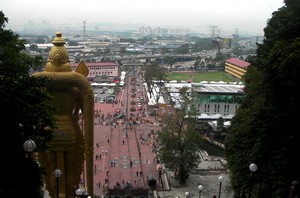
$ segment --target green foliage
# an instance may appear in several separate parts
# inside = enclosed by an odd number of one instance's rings
[[[186,54],[190,53],[189,46],[189,44],[184,44],[182,45],[178,48],[174,50],[176,52],[174,53],[181,54]]]
[[[295,156],[295,152],[298,148],[299,140],[299,133],[294,125],[299,119],[299,93],[297,92],[300,76],[300,32],[299,28],[300,22],[300,4],[299,0],[289,0],[284,7],[273,13],[273,16],[264,30],[265,34],[264,44],[258,46],[256,60],[252,59],[252,63],[243,80],[245,81],[245,96],[241,106],[238,110],[228,130],[226,145],[226,156],[230,170],[230,175],[232,185],[237,197],[241,188],[252,189],[253,197],[288,197],[291,183],[293,180],[300,181],[300,172],[298,159]],[[249,168],[250,163],[256,163],[259,169],[251,175]],[[296,191],[294,196],[299,196],[299,191]]]
[[[20,197],[24,196],[33,197],[43,197],[42,189],[43,185],[43,169],[38,165],[36,161],[31,161],[25,157],[25,152],[23,148],[23,143],[29,138],[35,141],[37,147],[37,151],[45,151],[47,144],[52,138],[48,128],[54,128],[55,124],[53,114],[56,109],[50,104],[51,99],[43,89],[48,80],[46,79],[37,79],[30,76],[29,72],[33,67],[36,59],[28,56],[24,51],[25,47],[23,41],[19,40],[19,37],[10,30],[3,29],[8,21],[3,12],[0,12],[0,96],[0,114],[2,115],[1,124],[2,138],[6,143],[1,144],[2,155],[3,159],[10,159],[2,163],[2,167],[7,173],[2,175],[0,182],[0,197]]]
[[[197,39],[194,46],[193,45],[192,52],[199,52],[203,50],[209,50],[213,49],[211,38],[197,38]]]
[[[151,97],[153,87],[156,80],[157,81],[161,81],[165,80],[166,73],[165,73],[164,69],[156,64],[152,64],[154,65],[148,65],[145,67],[144,78],[147,85],[149,89],[148,90],[148,91]]]
[[[218,52],[215,59],[217,60],[215,61],[225,61],[226,59],[226,57],[223,53],[219,52]]]
[[[116,84],[116,85],[113,89],[114,93],[113,91],[114,95],[118,95],[121,91],[121,87],[119,82],[117,83]]]
[[[201,150],[199,141],[201,137],[199,133],[196,129],[196,120],[187,117],[187,112],[188,108],[192,102],[186,96],[181,102],[181,108],[171,114],[166,115],[163,121],[164,125],[159,133],[159,145],[158,156],[160,160],[164,163],[166,167],[174,171],[177,178],[181,184],[184,184],[189,174],[193,169],[193,168],[197,167],[200,161],[199,151]]]
[[[170,70],[172,70],[173,65],[177,62],[176,61],[174,57],[172,56],[167,56],[163,58],[163,62],[168,65],[170,66]]]
[[[219,117],[217,121],[217,129],[218,131],[222,131],[224,128],[224,118],[223,117]]]

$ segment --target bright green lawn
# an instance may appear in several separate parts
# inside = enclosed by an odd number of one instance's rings
[[[185,72],[181,73],[168,73],[167,76],[167,80],[185,80],[183,81],[192,80],[193,82],[210,81],[218,81],[231,82],[235,82],[239,81],[239,80],[233,77],[232,77],[226,73],[221,71],[217,72],[197,72],[189,73]]]

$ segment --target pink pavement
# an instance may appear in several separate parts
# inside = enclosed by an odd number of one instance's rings
[[[114,188],[115,185],[119,184],[122,189],[128,181],[133,187],[144,188],[148,188],[148,176],[152,176],[157,180],[156,188],[161,189],[158,176],[156,157],[154,149],[156,137],[150,132],[154,130],[159,130],[159,127],[153,124],[154,118],[148,117],[149,116],[137,119],[143,122],[139,125],[133,125],[131,126],[123,120],[118,120],[115,124],[111,124],[111,116],[118,110],[126,114],[126,99],[131,100],[127,95],[127,88],[124,88],[116,97],[117,104],[95,103],[95,112],[94,139],[94,164],[95,168],[94,173],[94,194],[100,196],[105,195],[106,188]],[[134,114],[134,118],[138,117],[137,114],[141,115],[141,111],[130,112],[128,109],[128,114]],[[137,92],[136,98],[142,95],[142,93],[145,99],[145,91]],[[143,109],[147,109],[146,102],[142,104]],[[104,115],[104,119],[101,119],[102,115]],[[96,117],[96,113],[100,117]],[[143,87],[140,88],[144,91]]]

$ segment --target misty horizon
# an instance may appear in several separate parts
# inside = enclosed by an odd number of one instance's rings
[[[262,1],[258,0],[247,1],[243,0],[230,0],[226,1],[212,0],[208,1],[190,0],[184,2],[177,0],[171,1],[164,1],[154,0],[150,2],[141,0],[127,0],[129,1],[115,0],[107,1],[87,0],[81,4],[55,0],[51,1],[27,0],[28,1],[8,0],[2,0],[1,4],[2,10],[5,15],[9,20],[7,27],[15,31],[23,31],[25,29],[49,27],[62,31],[67,30],[83,30],[83,22],[86,21],[85,25],[86,31],[102,31],[111,28],[111,30],[127,29],[139,31],[139,27],[164,28],[185,29],[194,33],[207,33],[211,32],[211,27],[215,27],[216,32],[221,36],[228,36],[236,33],[261,36],[267,24],[267,20],[272,17],[272,13],[276,11],[284,5],[282,0],[266,0]]]

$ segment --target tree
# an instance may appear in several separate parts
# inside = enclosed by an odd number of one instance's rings
[[[144,78],[148,88],[148,91],[150,95],[150,98],[154,87],[155,81],[158,81],[158,84],[161,85],[163,80],[165,80],[165,78],[166,74],[164,69],[156,64],[151,64],[153,65],[148,65],[145,67]]]
[[[219,117],[217,120],[217,130],[219,131],[223,131],[224,129],[224,118],[223,117]]]
[[[180,105],[180,109],[174,110],[166,115],[163,122],[164,124],[162,128],[158,133],[159,139],[159,143],[158,156],[162,163],[164,163],[166,167],[170,168],[175,173],[175,177],[179,182],[180,184],[184,184],[187,179],[190,172],[196,167],[197,167],[200,161],[200,157],[199,153],[201,149],[200,146],[199,141],[201,137],[199,133],[196,128],[196,119],[194,119],[192,104],[193,103],[191,99],[187,93],[187,88],[184,87],[180,90],[181,94]]]
[[[110,58],[108,57],[102,57],[101,60],[101,62],[109,62],[110,60]]]
[[[126,55],[126,47],[120,47],[120,54],[124,55],[125,53]]]
[[[165,54],[170,53],[171,50],[165,47],[163,48],[161,48],[161,54]]]
[[[184,44],[179,47],[180,48],[175,49],[175,52],[178,54],[186,54],[190,53],[189,44],[187,43],[188,44]]]
[[[300,5],[299,0],[285,0],[285,6],[274,12],[264,31],[265,35],[264,44],[258,45],[256,60],[253,60],[243,80],[245,81],[245,95],[241,105],[231,123],[226,138],[226,156],[230,173],[230,178],[233,189],[237,197],[240,191],[245,187],[252,192],[253,197],[289,197],[289,193],[292,181],[300,181],[300,172],[298,159],[295,155],[295,151],[298,150],[299,140],[299,132],[295,129],[295,125],[299,120],[299,101],[300,101],[298,89],[300,74],[300,29],[294,25],[300,23]],[[257,171],[251,174],[249,170],[250,163],[256,163],[258,167]],[[299,197],[299,190],[297,188],[293,197]]]
[[[167,56],[163,58],[164,63],[170,66],[170,70],[172,70],[173,65],[177,62],[176,61],[174,57],[172,56]]]
[[[219,52],[219,54],[218,52],[215,59],[216,61],[216,66],[223,66],[223,70],[225,66],[225,63],[226,57],[223,53]]]
[[[43,66],[45,63],[45,61],[41,55],[36,55],[32,57],[31,58],[30,62],[31,66],[31,69],[34,71],[38,71],[42,70]]]
[[[197,39],[194,46],[193,45],[192,52],[199,52],[203,50],[209,50],[213,49],[213,47],[211,43],[211,39],[209,38],[197,38]]]
[[[105,48],[104,53],[104,54],[109,55],[111,52],[110,48],[109,47]]]
[[[40,167],[38,162],[26,156],[23,147],[24,142],[30,138],[36,143],[37,149],[35,152],[45,151],[47,148],[47,144],[52,138],[51,134],[49,130],[55,128],[53,113],[55,109],[50,103],[51,98],[47,94],[42,88],[49,79],[37,79],[29,75],[29,72],[32,68],[34,64],[34,59],[25,53],[24,41],[18,39],[20,38],[10,30],[5,30],[5,24],[9,21],[1,10],[0,12],[0,74],[1,78],[0,83],[0,112],[2,116],[1,121],[2,140],[6,142],[0,145],[3,159],[9,159],[2,162],[1,167],[6,173],[2,175],[0,182],[0,197],[20,197],[24,196],[33,197],[43,197],[43,193],[42,188],[44,184],[43,179],[44,172],[42,167]]]
[[[195,61],[193,69],[196,70],[200,68],[201,59],[203,59],[199,56],[198,55],[195,59]]]
[[[79,45],[78,42],[74,41],[68,41],[68,45],[71,46],[75,46]]]
[[[30,44],[30,50],[33,51],[38,51],[38,46],[35,44]]]
[[[213,48],[217,48],[217,53],[220,53],[220,50],[222,46],[223,42],[222,38],[218,37],[217,38],[213,38],[212,41]]]
[[[117,82],[115,87],[113,88],[115,96],[116,94],[117,96],[120,92],[121,90],[120,86],[121,88],[120,82]]]

